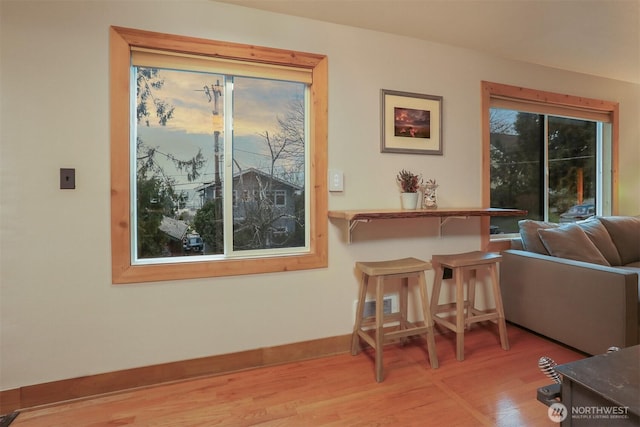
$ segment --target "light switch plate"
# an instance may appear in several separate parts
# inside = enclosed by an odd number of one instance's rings
[[[338,170],[329,170],[329,175],[328,179],[329,191],[334,192],[339,192],[344,191],[344,175],[342,171]]]
[[[60,189],[75,189],[75,168],[60,168]]]

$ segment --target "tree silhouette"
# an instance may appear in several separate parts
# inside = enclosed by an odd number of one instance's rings
[[[193,224],[195,229],[202,238],[205,243],[205,252],[209,254],[224,254],[223,220],[222,207],[222,198],[207,201],[200,209],[199,209],[194,218]]]
[[[301,97],[296,97],[290,101],[283,117],[277,116],[277,130],[275,134],[271,134],[267,131],[260,134],[264,141],[270,153],[270,175],[275,177],[275,166],[278,162],[283,165],[282,179],[301,186],[299,175],[305,171],[305,116],[304,99]]]

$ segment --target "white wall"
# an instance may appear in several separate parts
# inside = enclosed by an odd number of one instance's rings
[[[4,1],[0,3],[1,44],[1,146],[0,159],[1,281],[0,390],[39,383],[154,364],[347,334],[352,328],[352,308],[356,293],[355,260],[407,256],[430,257],[432,253],[478,249],[478,220],[449,222],[441,239],[437,237],[437,219],[360,225],[354,245],[346,246],[339,223],[329,224],[329,269],[238,277],[113,286],[110,275],[110,204],[108,27],[112,25],[325,54],[329,56],[329,167],[345,171],[345,192],[329,194],[330,209],[399,207],[395,175],[401,167],[424,173],[425,178],[438,179],[440,206],[478,206],[481,200],[480,81],[485,80],[620,102],[620,207],[623,214],[640,214],[639,144],[640,88],[635,85],[499,59],[476,52],[416,40],[209,2],[179,2],[115,1],[67,2]],[[381,88],[444,96],[444,156],[420,156],[379,153],[379,92]],[[77,190],[59,190],[58,173],[60,167],[76,167]]]

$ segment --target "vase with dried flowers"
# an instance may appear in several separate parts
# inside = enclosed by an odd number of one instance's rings
[[[404,169],[397,174],[396,179],[401,189],[402,209],[416,209],[418,202],[418,191],[422,184],[422,180],[421,175],[415,174]]]

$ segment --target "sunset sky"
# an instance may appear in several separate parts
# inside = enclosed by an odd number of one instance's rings
[[[426,110],[422,110],[407,108],[399,108],[395,107],[395,117],[396,125],[404,124],[409,125],[422,126],[430,124],[430,111]]]

